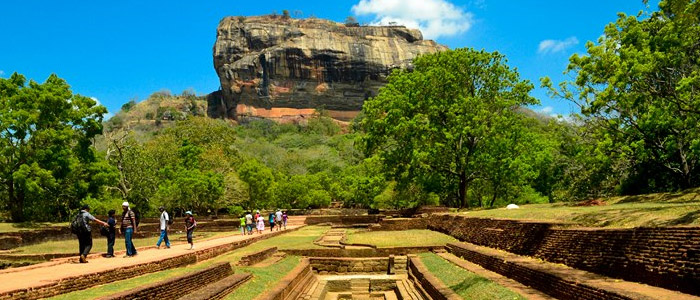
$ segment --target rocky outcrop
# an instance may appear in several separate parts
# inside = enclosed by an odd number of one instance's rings
[[[236,118],[241,115],[261,116],[272,118],[283,118],[290,115],[306,115],[318,108],[323,108],[338,119],[351,119],[361,108],[364,100],[375,95],[393,69],[400,68],[410,68],[412,60],[420,54],[436,52],[446,48],[428,40],[423,40],[420,31],[398,26],[347,26],[331,21],[316,19],[293,19],[280,17],[267,16],[263,17],[227,17],[221,20],[217,32],[217,39],[213,49],[214,65],[221,82],[221,92],[210,94],[208,112],[211,117]]]

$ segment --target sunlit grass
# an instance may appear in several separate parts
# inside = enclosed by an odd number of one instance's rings
[[[456,239],[448,235],[439,232],[428,230],[407,230],[403,231],[358,231],[348,232],[346,242],[351,243],[376,245],[378,247],[396,247],[437,246],[441,246],[451,242],[456,242]]]
[[[527,299],[520,295],[504,287],[499,285],[488,279],[468,271],[445,260],[432,252],[418,254],[420,258],[428,270],[456,293],[464,299],[484,300],[511,299]]]

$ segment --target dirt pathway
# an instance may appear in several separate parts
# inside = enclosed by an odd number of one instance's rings
[[[137,256],[130,258],[117,257],[113,258],[93,258],[86,264],[82,264],[67,262],[60,263],[52,262],[36,265],[29,269],[19,271],[0,274],[0,294],[15,290],[36,287],[57,282],[64,278],[68,278],[85,274],[105,272],[113,272],[121,267],[125,267],[139,265],[168,258],[191,254],[193,250],[189,250],[189,244],[172,246],[171,249],[148,249],[139,251]],[[218,246],[248,239],[258,235],[259,234],[242,236],[237,232],[229,236],[214,239],[200,242],[195,241],[195,251],[200,251]],[[294,229],[302,225],[296,225],[288,224],[287,229]],[[262,235],[269,235],[270,231],[265,231]],[[153,242],[157,241],[157,237]],[[117,242],[123,242],[123,240]]]

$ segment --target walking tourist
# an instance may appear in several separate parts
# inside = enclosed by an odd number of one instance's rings
[[[284,211],[282,216],[284,229],[286,230],[287,220],[288,220],[288,216],[286,211]]]
[[[249,212],[248,212],[245,217],[246,219],[246,224],[247,230],[249,235],[252,235],[253,231],[253,227],[254,221],[252,214]]]
[[[160,246],[163,241],[165,241],[165,245],[166,249],[170,249],[170,242],[168,236],[168,226],[170,223],[170,218],[168,214],[163,206],[159,206],[159,211],[161,212],[160,219],[160,237],[156,245],[158,250],[159,248],[160,250]]]
[[[265,221],[263,217],[258,213],[257,224],[257,229],[258,233],[262,234],[264,232],[265,228],[264,221]]]
[[[89,205],[83,205],[79,213],[76,217],[78,223],[79,229],[77,235],[79,241],[79,245],[80,263],[87,263],[87,257],[92,247],[92,237],[91,228],[89,222],[93,221],[107,227],[107,223],[97,219],[89,213],[90,209]]]
[[[137,226],[136,217],[135,213],[131,210],[128,202],[123,202],[122,207],[123,208],[122,219],[120,229],[120,234],[124,233],[126,252],[125,258],[132,257],[137,255],[137,251],[134,245],[132,240],[133,236],[137,231]]]
[[[241,234],[244,235],[246,234],[246,217],[243,215],[241,215],[240,220],[240,226]]]
[[[256,214],[254,216],[254,221],[257,225],[258,220],[261,216],[260,211],[258,210],[256,210]],[[261,231],[257,228],[260,226],[257,226],[256,229],[257,232],[259,232]],[[263,226],[264,228],[264,223]]]
[[[107,225],[108,223],[107,246],[107,254],[105,257],[109,258],[113,258],[114,256],[114,248],[116,236],[116,221],[115,217],[116,211],[114,210],[109,210],[108,214],[108,218]]]
[[[187,211],[186,213],[185,211],[185,227],[187,234],[187,241],[190,245],[190,246],[189,250],[193,250],[195,247],[194,248],[193,238],[193,234],[194,230],[197,225],[197,224],[193,216],[191,211]]]
[[[277,209],[276,213],[275,214],[275,219],[277,227],[277,231],[279,231],[281,228],[283,224],[283,217],[282,213],[280,209]]]
[[[275,214],[272,212],[271,211],[268,217],[271,233],[273,231],[275,224]]]

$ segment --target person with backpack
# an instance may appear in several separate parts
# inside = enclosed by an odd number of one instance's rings
[[[136,233],[138,225],[136,214],[130,208],[128,202],[123,202],[122,207],[123,208],[122,219],[120,229],[120,234],[123,233],[124,234],[126,250],[126,254],[124,258],[132,257],[138,255],[132,239],[134,233]]]
[[[272,232],[275,225],[275,216],[274,212],[270,212],[268,219],[270,227],[271,232]]]
[[[80,263],[87,263],[87,257],[92,247],[92,237],[91,228],[89,222],[93,221],[107,227],[107,223],[97,219],[89,213],[90,209],[89,205],[83,205],[80,211],[77,215],[75,219],[71,224],[71,230],[77,235],[79,243],[79,247]]]
[[[108,223],[107,234],[107,255],[104,257],[110,258],[114,258],[114,248],[116,236],[116,227],[115,210],[110,210],[108,213],[108,218],[107,225]]]
[[[170,242],[168,237],[168,233],[167,233],[169,225],[173,223],[172,222],[168,214],[163,206],[159,206],[159,211],[161,212],[160,219],[160,237],[156,245],[158,250],[159,248],[160,250],[160,246],[164,239],[166,249],[170,249]]]
[[[193,242],[193,232],[194,230],[197,225],[196,221],[193,216],[191,211],[186,211],[185,214],[185,227],[187,234],[187,241],[190,245],[190,246],[189,250],[193,250],[195,248]]]

